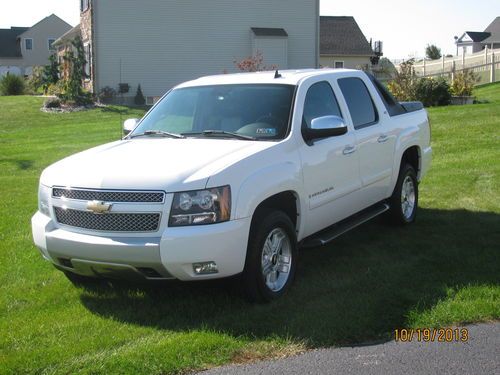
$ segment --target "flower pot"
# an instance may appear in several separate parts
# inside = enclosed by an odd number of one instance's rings
[[[474,102],[474,97],[472,96],[452,96],[451,100],[451,104],[454,105],[462,105],[473,104]]]

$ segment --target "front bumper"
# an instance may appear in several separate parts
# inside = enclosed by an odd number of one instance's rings
[[[171,228],[167,226],[160,237],[117,237],[77,233],[65,228],[61,228],[49,217],[37,212],[32,219],[32,228],[34,241],[44,257],[60,269],[87,276],[138,279],[177,279],[185,281],[220,278],[231,276],[243,271],[251,219],[249,218],[211,225]],[[193,270],[193,263],[215,261],[219,273],[206,275],[196,275]]]

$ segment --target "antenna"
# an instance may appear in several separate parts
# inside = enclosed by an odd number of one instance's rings
[[[275,74],[274,79],[282,78],[282,75],[280,74],[278,69],[277,68]]]

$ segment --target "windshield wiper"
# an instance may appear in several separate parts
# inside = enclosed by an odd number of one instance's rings
[[[143,133],[131,135],[130,138],[134,138],[142,136],[157,135],[173,138],[185,138],[184,136],[180,134],[172,133],[160,130],[148,130],[144,132]]]
[[[205,130],[201,132],[194,132],[182,133],[182,136],[194,136],[198,135],[207,136],[222,136],[240,139],[245,140],[256,140],[257,138],[250,136],[245,135],[226,131],[218,130]]]

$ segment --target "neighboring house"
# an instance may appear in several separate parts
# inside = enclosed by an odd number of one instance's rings
[[[8,72],[19,75],[30,75],[33,67],[47,65],[49,56],[53,53],[53,42],[63,34],[72,28],[70,25],[55,15],[53,14],[36,23],[33,27],[13,27],[10,29],[0,29],[0,76]]]
[[[456,36],[457,55],[470,54],[482,51],[487,47],[491,49],[495,49],[500,48],[500,16],[495,18],[491,24],[482,32],[472,31],[467,31],[457,38]]]
[[[125,92],[129,86],[129,91],[122,94],[125,101],[132,101],[139,83],[149,104],[178,83],[205,75],[237,71],[234,62],[261,52],[266,66],[277,65],[280,69],[295,68],[318,68],[319,0],[257,0],[251,1],[231,0],[193,1],[156,0],[135,1],[131,0],[110,0],[104,1],[80,0],[81,14],[80,26],[83,43],[89,57],[90,81],[87,86],[95,94],[107,86],[119,91],[120,83]]]
[[[349,16],[322,16],[320,19],[320,66],[325,67],[337,68],[368,69],[372,66],[372,58],[376,57],[376,54],[362,32],[354,18]],[[382,55],[381,50],[378,56]]]

